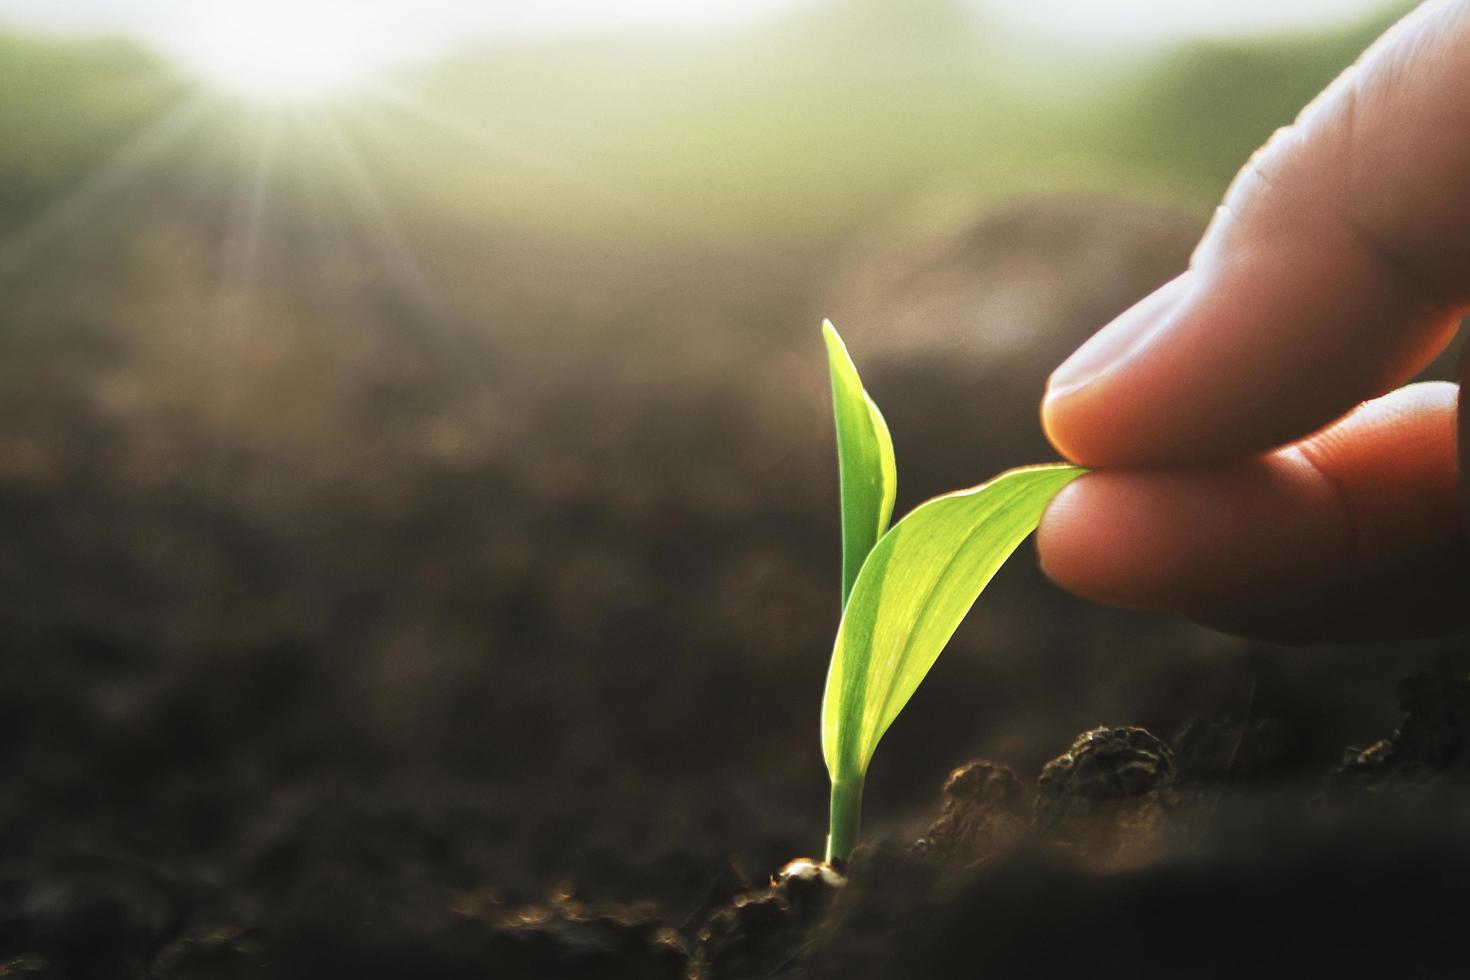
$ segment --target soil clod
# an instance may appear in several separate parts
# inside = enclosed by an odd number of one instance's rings
[[[983,760],[975,760],[953,770],[943,786],[940,815],[914,846],[915,853],[947,865],[966,866],[979,862],[1013,845],[1027,834],[1029,822],[1026,810],[1026,791],[1019,777],[1009,767]]]
[[[479,915],[495,927],[490,946],[503,961],[516,962],[520,972],[514,975],[600,978],[633,977],[655,980],[684,980],[688,973],[689,955],[679,934],[665,923],[652,905],[642,904],[593,907],[576,899],[570,885],[559,885],[545,904],[508,908],[489,901]],[[462,906],[460,912],[474,914],[473,902]]]
[[[1403,679],[1398,686],[1398,700],[1405,717],[1393,735],[1361,750],[1349,749],[1342,768],[1347,772],[1455,772],[1470,775],[1470,672],[1446,669],[1418,673]]]
[[[1086,856],[1108,860],[1135,856],[1153,845],[1174,802],[1173,791],[1176,773],[1173,749],[1142,727],[1100,727],[1078,735],[1067,752],[1046,764],[1039,778],[1034,828],[1041,837],[1066,844]]]
[[[1437,668],[1401,679],[1398,688],[1398,702],[1405,716],[1390,736],[1361,749],[1348,747],[1330,785],[1333,794],[1355,797],[1361,802],[1416,811],[1431,802],[1451,805],[1463,812],[1470,811],[1470,672],[1444,664]]]
[[[828,864],[808,858],[796,858],[780,870],[766,889],[746,892],[715,913],[699,932],[701,977],[705,980],[729,980],[751,976],[778,976],[795,965],[813,927],[824,918],[837,892],[847,884],[847,878]]]

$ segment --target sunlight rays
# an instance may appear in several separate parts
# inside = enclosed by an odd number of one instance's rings
[[[214,316],[216,323],[239,330],[249,321],[253,304],[252,290],[259,283],[260,259],[265,236],[269,201],[269,187],[284,118],[277,112],[257,113],[253,121],[255,132],[245,134],[236,168],[236,185],[226,223],[227,233],[221,245],[220,270],[221,285],[217,293]]]
[[[455,375],[479,360],[471,354],[514,325],[472,324],[460,311],[514,285],[496,282],[496,267],[486,268],[484,282],[466,280],[458,257],[426,267],[422,236],[414,236],[412,218],[426,209],[461,208],[464,234],[515,234],[518,199],[557,201],[571,220],[602,229],[612,244],[627,234],[642,240],[672,233],[656,200],[642,200],[644,187],[602,179],[595,165],[575,159],[549,133],[542,138],[464,114],[452,103],[381,82],[330,102],[245,102],[200,88],[163,111],[35,217],[0,242],[0,288],[23,287],[22,279],[66,249],[87,257],[89,273],[76,287],[104,298],[118,330],[172,350],[163,356],[210,366],[212,401],[227,414],[241,358],[265,358],[289,331],[310,331],[309,344],[331,343],[332,331],[357,324],[371,344],[371,326],[412,333],[420,350]],[[198,297],[194,314],[157,307],[152,292],[123,289],[142,280],[128,268],[146,269]],[[511,260],[499,275],[523,276],[525,264]],[[430,173],[449,183],[425,187],[420,175]],[[476,194],[483,181],[493,192]]]
[[[346,183],[343,189],[369,233],[369,242],[377,248],[384,265],[408,295],[416,300],[421,310],[440,320],[444,319],[442,308],[413,251],[408,245],[397,221],[358,151],[344,132],[338,119],[329,110],[319,112],[319,120],[328,147],[340,165],[340,172]]]
[[[428,134],[449,138],[459,147],[468,149],[496,168],[492,175],[511,173],[532,181],[565,200],[570,193],[577,206],[639,234],[660,237],[669,233],[669,226],[662,219],[663,210],[656,199],[636,186],[600,179],[594,170],[574,162],[571,154],[509,138],[470,116],[427,100],[385,80],[362,86],[360,93],[364,121],[377,129],[385,146],[412,151],[415,145],[403,132],[393,133],[394,127],[409,125]]]
[[[0,283],[26,272],[48,247],[64,243],[87,230],[87,224],[103,207],[115,202],[138,184],[147,172],[196,129],[205,117],[210,101],[204,94],[196,92],[148,124],[113,153],[95,170],[74,188],[54,201],[20,229],[0,241]]]
[[[549,174],[588,190],[596,189],[585,173],[570,165],[564,158],[534,153],[528,147],[506,139],[473,120],[447,109],[429,104],[398,87],[380,82],[364,88],[364,94],[380,105],[390,107],[424,125],[491,154],[501,162],[507,162],[543,175]]]

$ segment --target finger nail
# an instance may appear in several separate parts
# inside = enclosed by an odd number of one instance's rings
[[[1190,275],[1186,272],[1162,286],[1111,321],[1082,345],[1053,372],[1048,382],[1046,396],[1048,400],[1084,386],[1122,362],[1145,345],[1167,323],[1188,288]]]

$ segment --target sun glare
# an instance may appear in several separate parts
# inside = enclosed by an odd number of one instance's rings
[[[241,96],[264,101],[295,101],[327,98],[354,86],[378,67],[367,25],[357,22],[350,4],[310,0],[237,0],[210,4],[176,41],[178,55],[208,81]]]

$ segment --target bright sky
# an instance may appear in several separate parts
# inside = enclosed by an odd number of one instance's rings
[[[218,81],[280,91],[325,89],[390,64],[436,54],[474,36],[547,35],[614,30],[705,30],[757,21],[818,0],[0,0],[0,23],[67,31],[113,31],[135,35]],[[1189,36],[1255,33],[1309,28],[1362,16],[1385,0],[968,0],[978,9],[1027,28],[1076,38],[1155,43]]]

